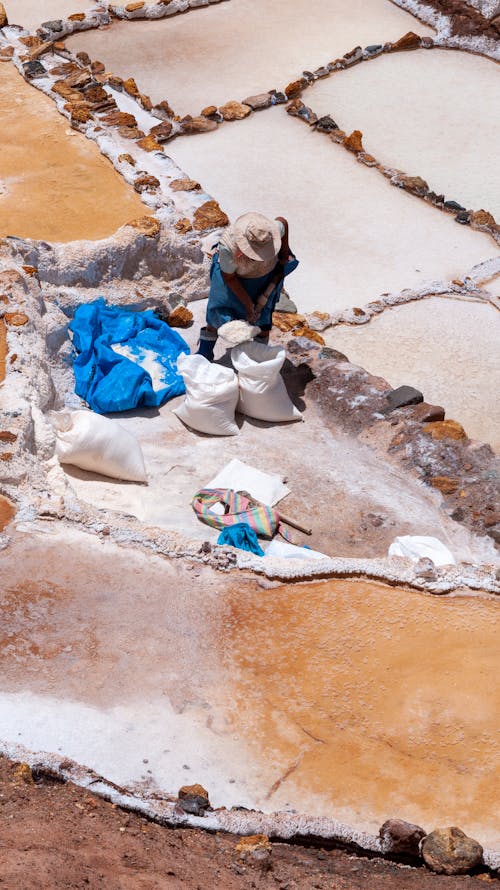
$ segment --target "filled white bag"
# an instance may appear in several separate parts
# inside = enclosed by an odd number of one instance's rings
[[[127,481],[146,482],[147,478],[141,446],[135,437],[116,421],[107,418],[88,410],[64,410],[57,412],[52,412],[50,418],[56,433],[56,453],[60,463],[68,464],[109,477]]]
[[[429,558],[436,566],[451,565],[456,563],[455,558],[446,546],[436,538],[423,536],[401,536],[396,538],[389,548],[388,556],[398,556],[410,558],[416,562],[423,557]]]
[[[239,386],[239,398],[238,411],[252,418],[270,422],[283,422],[301,419],[301,414],[291,401],[280,373],[286,357],[285,350],[281,347],[273,347],[254,341],[235,346],[231,352],[231,361],[238,372]]]
[[[184,423],[193,429],[210,435],[223,436],[237,435],[239,430],[235,420],[235,412],[239,395],[237,377],[233,370],[210,362],[201,355],[183,355],[177,359],[177,369],[182,376],[186,387],[186,396],[184,402],[172,412]]]

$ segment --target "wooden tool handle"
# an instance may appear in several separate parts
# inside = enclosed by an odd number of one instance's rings
[[[313,535],[312,534],[312,529],[304,526],[280,512],[279,511],[279,515],[282,522],[287,525],[309,536]]]

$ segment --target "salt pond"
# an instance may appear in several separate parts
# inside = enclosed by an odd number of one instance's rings
[[[0,96],[3,124],[0,134],[0,193],[1,197],[0,222],[0,236],[8,235],[65,242],[78,239],[106,237],[129,221],[144,214],[144,206],[135,192],[130,188],[102,155],[95,144],[70,128],[68,121],[61,117],[52,101],[25,81],[11,63],[0,63]]]
[[[290,221],[292,246],[302,263],[287,281],[287,288],[301,310],[332,310],[364,304],[384,293],[415,286],[429,279],[452,279],[464,274],[474,265],[498,253],[498,249],[487,235],[458,225],[451,216],[443,214],[419,199],[391,186],[375,171],[360,164],[341,147],[291,117],[281,108],[274,108],[202,136],[181,138],[169,145],[167,150],[174,160],[216,198],[233,219],[249,209],[257,209],[271,216],[285,215]]]
[[[390,815],[432,826],[455,823],[489,846],[500,848],[496,814],[498,795],[498,686],[490,681],[497,660],[496,602],[484,599],[430,597],[370,582],[340,581],[264,590],[245,576],[222,576],[202,567],[188,568],[73,532],[60,536],[54,528],[51,534],[16,535],[12,548],[0,554],[0,568],[5,579],[0,606],[2,631],[0,700],[3,740],[72,757],[120,784],[136,783],[174,793],[183,784],[200,781],[209,789],[213,804],[254,806],[268,812],[291,808],[313,815],[334,817],[372,832]],[[71,560],[60,558],[71,545]]]
[[[486,208],[500,221],[500,178],[497,165],[497,149],[500,139],[499,69],[493,61],[462,52],[435,49],[385,55],[317,82],[303,97],[318,115],[330,114],[346,133],[358,128],[364,133],[364,147],[381,162],[399,168],[412,175],[421,175],[435,191],[457,201],[470,209]]]
[[[155,21],[115,22],[110,29],[80,33],[69,40],[68,45],[74,50],[86,50],[93,59],[100,59],[116,74],[123,77],[134,76],[141,90],[157,101],[167,99],[178,114],[198,114],[203,107],[213,104],[219,105],[230,99],[240,100],[252,94],[273,88],[282,88],[306,68],[315,68],[343,54],[359,43],[370,44],[396,39],[410,29],[422,34],[433,34],[432,30],[386,0],[373,0],[368,4],[361,0],[296,0],[292,3],[287,0],[232,0],[207,8],[194,10],[187,15]]]
[[[45,21],[65,18],[74,13],[81,12],[94,8],[99,4],[90,0],[3,0],[5,8],[9,18],[9,23],[19,25],[33,31]]]
[[[433,298],[417,303],[412,303],[389,310],[362,327],[339,326],[326,334],[328,344],[346,353],[350,360],[385,378],[395,387],[410,383],[423,391],[426,401],[446,406],[447,416],[460,420],[471,437],[487,442],[500,452],[500,407],[496,382],[500,379],[500,312],[492,306],[443,298]]]

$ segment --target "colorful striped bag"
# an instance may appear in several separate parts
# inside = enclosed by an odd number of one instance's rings
[[[195,512],[200,520],[210,526],[220,530],[238,523],[246,523],[255,531],[258,536],[271,539],[277,532],[287,539],[287,534],[282,528],[278,511],[271,507],[254,501],[247,492],[238,492],[233,489],[202,489],[193,498],[192,505]],[[217,504],[222,505],[226,511],[223,515],[215,512],[211,509]]]

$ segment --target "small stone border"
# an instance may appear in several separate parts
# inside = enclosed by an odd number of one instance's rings
[[[468,22],[470,33],[463,35],[454,33],[453,22],[453,13],[445,11],[450,0],[424,0],[390,0],[397,6],[412,14],[417,19],[430,26],[436,30],[435,44],[443,48],[457,49],[485,56],[496,61],[500,61],[500,39],[483,35],[478,25],[483,22],[488,26],[495,24],[500,37],[498,26],[500,22],[499,18],[490,21],[466,3],[462,1],[460,13]]]

